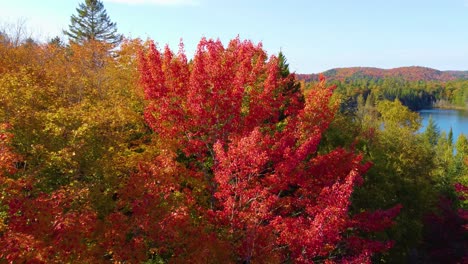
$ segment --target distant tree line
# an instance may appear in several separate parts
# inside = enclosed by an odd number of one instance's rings
[[[343,98],[342,110],[355,110],[359,102],[370,105],[375,105],[376,101],[388,100],[393,101],[397,99],[404,105],[414,111],[432,107],[451,108],[466,108],[468,104],[468,80],[462,80],[464,79],[442,82],[444,81],[410,81],[400,78],[395,78],[391,77],[385,78],[377,78],[364,77],[360,78],[349,78],[342,81],[338,80],[334,80],[329,82],[337,86],[335,93]],[[308,83],[304,83],[307,90]]]

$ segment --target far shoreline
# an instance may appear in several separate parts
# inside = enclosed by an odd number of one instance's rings
[[[463,107],[459,106],[451,105],[435,105],[437,106],[433,106],[430,108],[428,109],[436,109],[453,110],[459,110],[468,111],[468,106]],[[423,110],[422,108],[421,110]]]

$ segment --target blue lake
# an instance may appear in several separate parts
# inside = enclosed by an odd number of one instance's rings
[[[419,111],[420,116],[423,118],[422,123],[423,127],[420,131],[424,131],[427,125],[429,117],[431,116],[439,128],[440,132],[444,131],[448,134],[451,127],[452,129],[454,142],[458,138],[459,134],[463,133],[466,137],[468,134],[468,111],[464,110],[440,109],[427,109]]]

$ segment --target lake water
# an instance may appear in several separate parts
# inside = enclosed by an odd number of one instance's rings
[[[466,136],[468,135],[468,111],[464,110],[438,109],[427,109],[419,111],[420,114],[423,119],[422,122],[423,127],[420,131],[424,131],[426,126],[428,122],[429,116],[431,116],[439,128],[440,132],[445,131],[448,135],[448,133],[452,127],[454,142],[458,137],[461,132]]]

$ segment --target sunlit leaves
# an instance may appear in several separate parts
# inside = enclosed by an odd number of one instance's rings
[[[274,259],[285,261],[308,262],[329,256],[344,260],[358,259],[368,261],[372,253],[387,249],[391,244],[369,241],[364,245],[366,254],[355,255],[359,250],[344,249],[343,245],[357,247],[343,235],[351,228],[361,229],[353,221],[348,212],[351,195],[355,186],[362,181],[361,176],[369,167],[361,162],[361,157],[350,151],[339,149],[320,155],[316,152],[322,135],[333,119],[338,104],[330,104],[333,88],[326,87],[324,80],[308,93],[305,100],[300,90],[295,89],[293,76],[282,76],[281,62],[273,56],[268,60],[260,45],[232,40],[226,48],[218,41],[201,39],[193,63],[188,63],[182,53],[175,55],[167,48],[161,53],[152,42],[141,56],[141,82],[150,103],[145,112],[146,120],[163,141],[174,142],[172,151],[181,151],[185,154],[178,159],[193,175],[201,175],[208,194],[206,203],[200,200],[198,211],[203,215],[207,212],[206,225],[214,225],[221,239],[229,242],[238,262],[263,261],[268,254]],[[383,226],[368,226],[366,231],[381,230]]]
[[[177,54],[166,47],[162,51],[152,42],[128,41],[111,57],[104,43],[90,43],[63,47],[56,45],[38,46],[39,62],[15,65],[19,71],[10,70],[0,78],[1,88],[8,94],[1,100],[0,118],[11,123],[12,138],[2,131],[0,144],[2,180],[0,259],[12,262],[80,262],[84,263],[164,261],[190,263],[212,263],[345,262],[368,262],[374,253],[388,249],[392,243],[370,239],[362,234],[385,230],[398,212],[399,206],[387,211],[361,212],[355,216],[350,214],[351,196],[370,165],[352,149],[336,148],[319,152],[323,134],[334,119],[338,104],[331,100],[334,87],[326,87],[324,78],[304,96],[288,68],[283,55],[268,57],[261,44],[233,39],[226,47],[219,41],[202,39],[191,62],[186,58],[182,43]],[[22,162],[13,153],[14,149],[22,155]],[[138,77],[141,89],[135,89]]]

